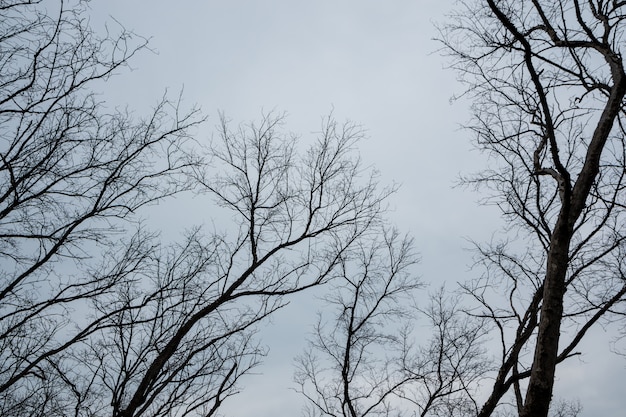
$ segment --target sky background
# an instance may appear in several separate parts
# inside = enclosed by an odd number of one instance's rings
[[[210,119],[198,132],[199,138],[210,138],[220,110],[236,123],[260,118],[263,111],[287,112],[286,129],[306,137],[319,130],[321,119],[331,111],[339,121],[349,119],[364,126],[368,139],[359,145],[363,160],[379,168],[383,184],[400,183],[400,191],[390,199],[389,219],[403,231],[413,235],[422,260],[417,272],[433,289],[445,283],[448,289],[481,273],[470,269],[472,258],[468,238],[480,242],[489,241],[501,224],[496,208],[478,205],[481,196],[469,190],[453,187],[460,174],[468,174],[483,167],[486,159],[471,147],[471,134],[459,127],[469,119],[468,103],[462,100],[450,103],[450,97],[463,91],[453,71],[444,69],[446,61],[438,52],[434,22],[442,23],[453,2],[424,0],[314,0],[223,0],[217,1],[99,0],[90,2],[92,25],[103,30],[105,22],[116,31],[114,20],[149,39],[154,53],[145,51],[131,61],[132,71],[125,71],[107,83],[103,96],[111,105],[127,106],[140,114],[158,101],[166,89],[174,96],[184,88],[184,105],[198,104]],[[260,335],[271,351],[264,365],[256,370],[260,374],[246,378],[243,393],[227,402],[221,412],[226,416],[286,417],[299,416],[304,398],[292,391],[293,358],[303,350],[305,338],[315,317],[311,300],[300,297],[279,313]],[[580,348],[597,352],[572,361],[558,372],[557,394],[570,399],[578,397],[585,408],[581,417],[623,415],[626,403],[622,385],[626,361],[611,353],[601,329],[594,332]],[[188,224],[163,224],[169,234],[195,223],[208,222],[206,207],[195,207],[192,199],[183,209]]]

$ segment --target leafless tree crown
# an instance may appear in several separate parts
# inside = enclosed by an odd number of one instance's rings
[[[556,365],[572,355],[586,332],[602,318],[610,320],[622,315],[626,284],[625,207],[626,140],[624,126],[624,98],[626,86],[623,57],[626,3],[619,1],[509,1],[459,2],[459,11],[441,31],[445,49],[452,57],[454,67],[468,87],[466,94],[473,101],[474,121],[470,128],[475,134],[477,146],[489,154],[491,167],[466,181],[490,192],[487,202],[499,206],[510,225],[508,241],[479,246],[478,251],[486,272],[481,279],[466,284],[465,289],[478,304],[473,314],[490,319],[501,343],[500,362],[489,397],[478,415],[487,416],[506,408],[503,398],[511,392],[513,408],[521,416],[547,416],[552,396]]]
[[[265,115],[260,122],[235,128],[223,118],[212,144],[190,139],[190,134],[204,119],[194,108],[185,113],[179,103],[163,98],[148,116],[140,119],[127,112],[107,109],[93,92],[146,45],[143,39],[123,29],[102,37],[91,30],[83,2],[44,2],[4,1],[0,5],[0,416],[129,416],[214,415],[226,398],[238,392],[237,379],[257,364],[265,350],[254,339],[256,324],[283,305],[282,297],[323,283],[335,276],[344,255],[368,229],[379,223],[389,189],[379,188],[375,173],[363,167],[353,152],[362,133],[358,126],[326,118],[312,145],[304,151],[292,135],[283,132],[283,116]],[[141,222],[146,206],[183,192],[209,195],[208,218],[218,205],[231,215],[235,227],[209,231],[199,227],[188,231],[180,243],[168,244]]]

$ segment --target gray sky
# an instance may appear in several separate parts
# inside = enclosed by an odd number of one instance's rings
[[[436,50],[434,22],[441,22],[452,3],[433,0],[332,0],[303,1],[291,0],[223,0],[219,1],[103,0],[91,2],[95,26],[111,16],[140,35],[150,37],[155,54],[144,52],[131,62],[134,71],[122,74],[107,84],[105,97],[112,103],[140,110],[154,103],[166,89],[175,94],[184,87],[185,104],[198,103],[210,119],[198,135],[209,138],[220,110],[236,122],[259,118],[262,110],[287,111],[287,129],[305,136],[319,128],[321,118],[332,110],[339,121],[347,118],[364,125],[369,138],[360,146],[364,160],[380,169],[384,183],[399,182],[402,189],[390,200],[392,211],[388,217],[403,231],[414,235],[422,260],[418,270],[423,279],[436,287],[445,281],[447,288],[454,288],[456,282],[475,277],[480,271],[468,271],[471,261],[467,240],[488,241],[501,223],[495,208],[476,205],[479,195],[452,186],[460,173],[468,173],[480,169],[485,160],[475,151],[471,151],[470,134],[458,128],[468,118],[467,103],[460,101],[450,104],[450,96],[463,90]],[[222,413],[229,416],[284,417],[299,416],[303,398],[292,391],[293,357],[299,353],[314,316],[308,299],[297,299],[275,319],[262,336],[272,350],[259,376],[247,377],[244,392],[227,403]],[[588,356],[572,360],[567,368],[559,369],[558,389],[566,398],[579,398],[584,407],[583,417],[620,415],[626,407],[622,382],[626,361],[610,353],[600,329],[584,345],[601,352],[600,358]],[[189,222],[207,211],[190,209]]]

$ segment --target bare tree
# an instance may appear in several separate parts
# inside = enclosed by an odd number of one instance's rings
[[[219,172],[198,171],[196,177],[202,190],[212,196],[217,204],[232,214],[239,231],[233,237],[218,231],[203,239],[195,232],[190,242],[194,249],[180,261],[164,263],[163,278],[156,271],[152,275],[162,280],[151,303],[143,293],[128,302],[131,308],[117,308],[125,317],[114,317],[125,324],[116,327],[124,334],[105,336],[101,340],[115,340],[110,359],[102,358],[102,363],[132,359],[131,364],[145,363],[102,381],[108,387],[114,387],[115,416],[166,415],[176,406],[205,415],[213,415],[222,400],[236,392],[235,380],[255,363],[262,352],[250,339],[255,324],[282,306],[282,297],[323,283],[334,277],[341,259],[359,237],[380,221],[383,200],[391,190],[377,190],[375,175],[362,170],[358,160],[352,157],[353,146],[362,133],[352,124],[340,125],[328,118],[319,137],[304,154],[298,154],[294,136],[280,133],[281,117],[266,116],[260,124],[242,125],[234,133],[223,119],[219,140],[209,150]],[[181,378],[188,382],[184,390],[170,382]],[[171,305],[178,313],[171,317],[166,313]],[[145,334],[155,335],[155,341],[145,340]],[[148,310],[146,318],[134,315]],[[185,248],[174,260],[189,251]],[[103,352],[99,344],[93,352]],[[183,267],[183,271],[169,271]]]
[[[177,104],[163,98],[148,118],[135,120],[125,112],[108,112],[90,89],[123,67],[136,52],[145,47],[144,41],[123,30],[116,36],[100,38],[87,26],[82,4],[67,7],[65,2],[40,4],[36,1],[3,1],[0,8],[0,366],[1,415],[44,415],[65,414],[57,389],[64,379],[59,356],[95,331],[101,323],[99,318],[89,322],[72,319],[73,312],[79,311],[86,301],[108,294],[126,279],[123,273],[97,277],[84,273],[94,256],[105,248],[118,244],[118,238],[141,207],[190,187],[182,174],[199,162],[183,149],[188,139],[188,130],[202,120],[194,109],[186,114],[178,113]]]
[[[576,347],[592,326],[621,312],[626,292],[625,257],[625,193],[626,157],[624,121],[624,98],[626,86],[623,57],[626,3],[617,1],[508,1],[488,0],[484,2],[459,2],[462,9],[443,30],[444,42],[473,102],[475,121],[470,127],[476,135],[478,147],[488,152],[493,164],[490,169],[466,181],[491,191],[489,202],[498,205],[510,226],[509,241],[478,247],[487,271],[482,279],[465,284],[466,291],[479,303],[473,313],[491,320],[501,342],[500,364],[489,397],[478,415],[491,416],[512,389],[514,407],[520,416],[547,416],[551,402],[557,364],[576,353]]]
[[[203,120],[195,109],[184,114],[177,103],[162,99],[148,118],[137,119],[126,112],[109,112],[92,91],[127,63],[146,43],[123,29],[115,36],[98,37],[89,27],[83,3],[55,3],[11,1],[0,4],[0,310],[0,413],[4,416],[127,416],[214,415],[224,399],[236,393],[238,378],[257,363],[264,351],[254,339],[255,325],[283,305],[282,297],[332,279],[343,255],[363,233],[380,221],[383,200],[392,190],[378,188],[375,174],[362,167],[352,150],[362,133],[354,124],[339,125],[328,117],[320,134],[304,154],[298,151],[295,137],[281,132],[282,117],[268,115],[258,124],[241,125],[235,132],[224,119],[217,139],[204,154],[189,139],[190,130]],[[161,243],[158,234],[145,229],[140,220],[147,205],[191,189],[213,197],[206,213],[220,211],[231,216],[236,231],[192,229],[180,244]]]
[[[308,400],[307,416],[338,416],[351,417],[408,415],[431,416],[462,416],[477,410],[473,399],[474,385],[487,370],[479,338],[484,334],[482,321],[465,315],[445,294],[443,289],[431,297],[428,307],[422,309],[414,307],[416,291],[423,285],[410,269],[416,262],[411,240],[399,236],[397,232],[382,232],[379,239],[362,241],[356,251],[350,253],[341,263],[342,279],[338,281],[325,299],[327,306],[319,318],[307,351],[297,358],[298,367],[295,378],[299,390]]]

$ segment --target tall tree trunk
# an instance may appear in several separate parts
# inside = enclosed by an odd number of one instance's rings
[[[601,155],[621,109],[626,93],[626,79],[620,57],[607,53],[605,57],[612,70],[614,84],[602,114],[599,119],[586,152],[585,162],[571,193],[564,198],[563,205],[552,235],[547,263],[542,306],[534,357],[524,406],[519,417],[547,417],[552,396],[558,353],[558,347],[563,310],[563,300],[566,289],[566,277],[569,264],[569,247],[574,231],[574,226],[586,203],[592,186],[598,176]]]
[[[552,396],[559,343],[561,321],[563,313],[563,300],[566,289],[565,282],[568,264],[568,254],[572,231],[562,216],[555,228],[548,257],[543,293],[543,302],[541,308],[537,339],[529,384],[526,394],[525,405],[521,412],[519,417],[547,416]]]

